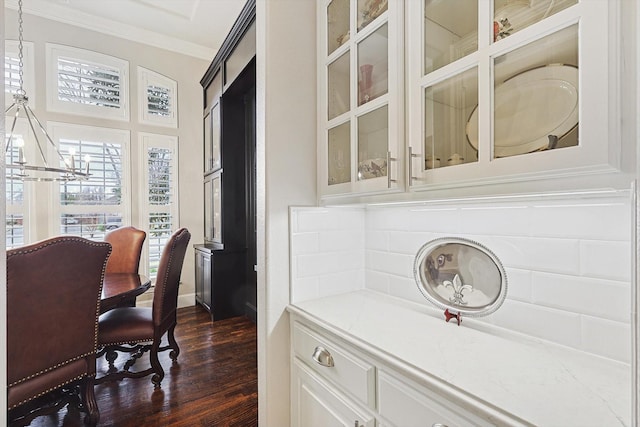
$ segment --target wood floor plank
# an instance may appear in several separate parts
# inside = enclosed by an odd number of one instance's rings
[[[165,371],[161,389],[154,390],[150,376],[138,379],[125,379],[119,382],[104,383],[95,387],[96,397],[100,411],[100,426],[135,427],[195,426],[246,427],[257,426],[257,358],[256,325],[246,317],[237,317],[211,323],[209,314],[199,306],[180,308],[175,336],[181,350],[177,363],[172,364],[167,351],[160,354],[160,360]],[[36,418],[30,425],[36,427],[78,427],[83,425],[82,420],[83,414],[72,408],[65,408],[55,415]],[[149,357],[143,357],[135,366],[145,367]],[[98,376],[106,369],[106,363],[98,363]]]

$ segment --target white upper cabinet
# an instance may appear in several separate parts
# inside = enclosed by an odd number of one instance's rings
[[[393,0],[318,0],[318,62],[319,66],[318,85],[319,108],[318,113],[318,174],[320,194],[324,197],[350,194],[371,193],[403,190],[405,182],[403,164],[404,153],[403,74],[403,1]]]
[[[597,172],[617,172],[621,166],[621,150],[619,102],[619,26],[620,2],[615,0],[412,0],[407,2],[408,39],[406,44],[407,66],[407,176],[409,188],[423,190],[451,187],[469,187],[485,183],[530,180]]]

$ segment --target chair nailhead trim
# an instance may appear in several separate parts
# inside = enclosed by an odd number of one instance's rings
[[[24,400],[19,402],[8,408],[10,410],[22,405],[28,402],[44,395],[63,386],[74,382],[86,377],[88,378],[95,377],[95,373],[90,375],[82,374],[65,382],[61,383],[56,386],[50,388],[36,395]]]

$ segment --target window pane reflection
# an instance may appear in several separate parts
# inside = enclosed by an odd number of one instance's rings
[[[478,0],[453,0],[441,1],[425,0],[424,38],[425,54],[424,74],[428,73],[476,51],[478,47]]]
[[[361,105],[367,102],[387,93],[388,89],[388,25],[385,24],[370,35],[358,45],[358,68],[359,72],[358,105]]]
[[[328,50],[327,54],[331,54],[336,49],[347,41],[349,40],[349,0],[332,0],[327,7],[327,20],[328,24],[327,41]]]
[[[477,161],[477,151],[468,143],[465,133],[468,121],[478,102],[478,77],[477,68],[473,68],[437,84],[426,88],[425,93],[425,169],[450,166]],[[477,114],[474,119],[477,129]]]
[[[350,130],[350,123],[347,122],[329,130],[328,135],[328,185],[344,183],[350,181],[351,173]]]
[[[388,106],[382,107],[363,115],[358,118],[358,179],[361,180],[380,177],[387,176],[387,155],[389,143],[388,142]]]
[[[350,102],[349,79],[350,73],[349,54],[345,53],[328,66],[328,116],[329,120],[334,118],[350,109]]]
[[[502,39],[518,31],[557,13],[558,12],[578,3],[578,0],[541,0],[533,2],[528,0],[494,0],[494,13],[493,32],[494,42]]]

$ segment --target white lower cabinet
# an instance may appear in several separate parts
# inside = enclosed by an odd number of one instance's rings
[[[374,416],[368,414],[366,410],[343,395],[313,372],[308,366],[297,358],[294,358],[293,364],[292,415],[292,426],[309,427],[375,427],[375,421]]]
[[[400,427],[424,426],[445,427],[482,426],[492,425],[472,415],[431,391],[414,383],[406,377],[379,369],[377,385],[378,397],[378,411],[381,418],[385,419],[389,423],[379,424],[389,427],[393,426]]]
[[[292,315],[291,326],[292,353],[291,400],[291,427],[298,427],[362,427],[447,427],[492,426],[496,424],[463,408],[427,387],[421,378],[414,378],[398,372],[362,348],[334,336],[309,320]]]

